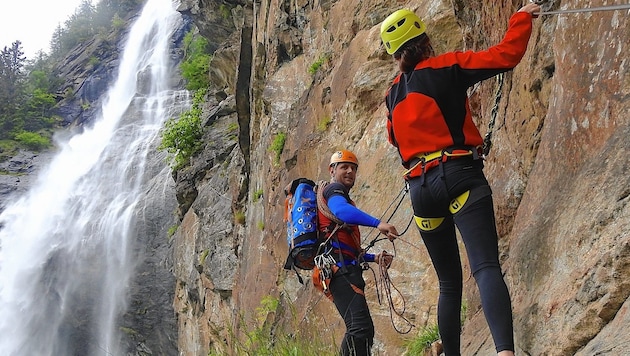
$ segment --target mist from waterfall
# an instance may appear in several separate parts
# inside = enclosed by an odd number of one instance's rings
[[[149,0],[131,29],[121,59],[117,78],[107,93],[98,117],[94,118],[92,126],[63,142],[59,142],[60,148],[49,164],[39,172],[37,181],[26,194],[7,206],[0,217],[0,355],[121,355],[121,316],[127,309],[128,289],[138,259],[134,252],[134,226],[138,223],[145,186],[155,172],[147,169],[147,157],[155,154],[160,129],[167,118],[176,116],[190,105],[187,93],[169,88],[174,66],[169,46],[174,32],[183,20],[171,0]],[[164,183],[170,178],[166,169],[161,172]]]

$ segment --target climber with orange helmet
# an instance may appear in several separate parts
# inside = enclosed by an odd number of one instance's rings
[[[374,327],[364,293],[365,283],[362,273],[363,269],[361,265],[365,262],[372,262],[381,263],[388,267],[392,263],[393,256],[385,251],[375,255],[365,252],[361,246],[361,239],[358,225],[374,227],[391,240],[395,239],[398,235],[396,228],[391,224],[381,221],[357,208],[349,195],[350,189],[354,186],[359,162],[355,154],[347,150],[340,150],[332,154],[329,166],[331,181],[323,190],[323,196],[326,205],[332,214],[345,225],[336,231],[336,237],[330,241],[332,250],[330,256],[335,259],[334,271],[328,286],[333,301],[337,309],[344,320],[346,327],[346,332],[341,344],[340,355],[370,355],[374,334]],[[332,220],[322,213],[320,208],[318,212],[319,229],[324,232],[329,232],[331,226],[335,224]]]
[[[404,176],[408,183],[415,220],[439,279],[438,327],[446,356],[460,355],[460,340],[462,289],[462,271],[455,227],[459,231],[465,246],[471,270],[479,289],[482,307],[499,355],[514,355],[513,321],[509,291],[503,278],[498,256],[498,240],[491,189],[483,172],[483,153],[480,149],[483,140],[472,118],[467,96],[467,89],[481,81],[514,68],[524,56],[532,30],[532,18],[541,10],[537,4],[529,3],[521,8],[510,19],[506,34],[500,43],[484,51],[451,52],[439,55],[434,53],[424,22],[413,12],[405,9],[394,12],[381,23],[381,38],[387,52],[394,57],[400,72],[387,92],[386,101],[388,112],[387,129],[389,142],[396,147],[405,170]]]

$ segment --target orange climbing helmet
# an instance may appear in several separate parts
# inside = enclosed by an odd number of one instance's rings
[[[394,12],[385,19],[381,25],[381,39],[386,48],[387,53],[391,55],[398,51],[400,47],[412,39],[425,33],[426,29],[426,26],[422,20],[412,11],[406,9],[402,9]]]
[[[331,166],[337,163],[341,163],[344,162],[356,164],[358,167],[358,160],[355,154],[350,151],[346,150],[339,150],[332,154],[329,166]]]

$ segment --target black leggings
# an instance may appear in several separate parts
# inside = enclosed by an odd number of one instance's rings
[[[373,343],[374,333],[374,326],[364,293],[365,286],[365,282],[362,275],[362,269],[358,266],[347,266],[348,271],[344,273],[341,269],[332,277],[330,284],[330,290],[332,294],[335,306],[344,320],[346,328],[346,332],[341,344],[340,354],[343,356],[366,356],[371,355],[371,348]]]
[[[492,197],[487,181],[482,171],[483,161],[461,158],[446,162],[426,173],[424,177],[410,179],[410,194],[415,216],[425,218],[445,218],[436,229],[428,231],[420,230],[422,238],[430,256],[439,280],[440,291],[438,303],[438,326],[446,356],[460,355],[460,342],[462,287],[462,271],[455,229],[457,225],[465,246],[472,273],[479,289],[483,310],[495,344],[496,351],[514,350],[512,314],[509,292],[503,278],[498,258],[498,242]],[[469,198],[460,210],[453,214],[449,209],[451,201],[467,191],[471,191]]]

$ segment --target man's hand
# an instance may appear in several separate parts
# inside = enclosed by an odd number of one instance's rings
[[[378,230],[383,234],[391,241],[392,241],[397,238],[399,234],[398,234],[397,230],[394,225],[384,222],[380,222],[377,227]]]

